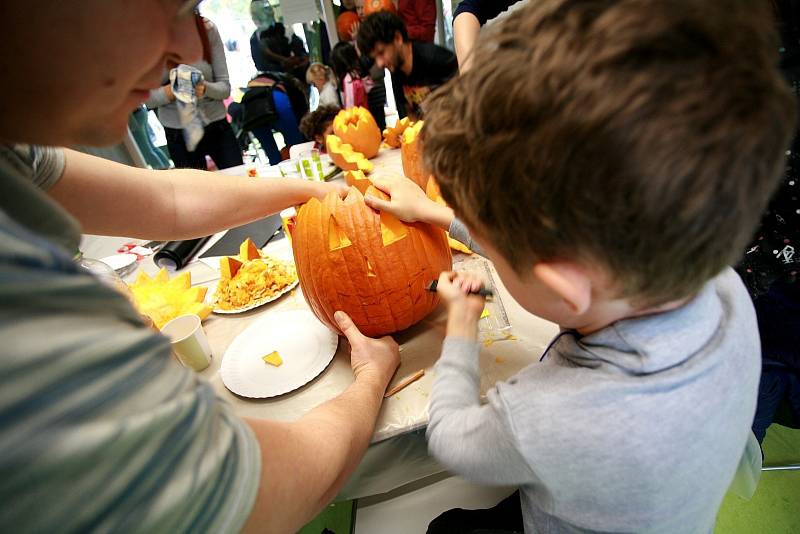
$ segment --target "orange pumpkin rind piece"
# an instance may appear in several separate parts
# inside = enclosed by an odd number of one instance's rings
[[[396,122],[394,126],[384,129],[383,134],[384,142],[391,148],[401,148],[401,136],[406,129],[413,124],[408,117],[404,117]]]
[[[362,153],[355,151],[351,145],[344,143],[338,136],[331,134],[326,137],[326,145],[329,156],[335,165],[345,171],[352,171],[359,170],[365,173],[369,173],[374,170],[374,166]]]
[[[359,170],[354,170],[352,171],[344,171],[344,177],[346,182],[349,186],[353,186],[357,188],[363,195],[366,190],[372,183],[370,179],[365,175],[363,171]]]
[[[227,279],[232,279],[244,263],[240,261],[234,257],[227,257],[227,256],[220,259],[220,270],[222,278]]]
[[[239,259],[244,262],[252,260],[261,258],[261,254],[260,252],[254,243],[249,237],[243,242],[241,243],[239,251]]]
[[[419,140],[419,134],[425,121],[420,120],[405,129],[402,134],[401,139],[401,161],[404,174],[422,188],[426,187],[430,175],[426,174],[422,162],[421,146]]]

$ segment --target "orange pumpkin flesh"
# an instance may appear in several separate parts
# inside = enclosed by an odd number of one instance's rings
[[[353,171],[344,171],[344,177],[347,185],[355,187],[363,194],[365,194],[366,190],[372,183],[366,176],[363,172],[359,170]]]
[[[352,31],[355,25],[360,22],[360,18],[357,13],[350,11],[343,11],[338,17],[336,21],[337,31],[340,40],[345,41],[350,41],[353,37]]]
[[[383,10],[385,10],[397,14],[397,9],[392,0],[364,0],[363,7],[363,13],[365,17],[370,14]]]
[[[394,126],[384,129],[383,134],[384,142],[389,146],[393,148],[401,148],[401,136],[406,129],[412,124],[408,117],[404,117],[396,122]]]
[[[441,194],[440,189],[433,176],[430,176],[425,189],[426,196],[437,203],[443,205],[447,205]],[[449,233],[447,233],[448,243],[451,249],[467,254],[472,254],[473,252],[469,247],[457,240],[452,238]]]
[[[365,173],[371,172],[374,168],[373,164],[366,159],[364,155],[359,152],[353,150],[352,146],[343,142],[337,135],[328,135],[326,138],[326,146],[328,154],[335,165],[345,171],[350,171],[359,170]]]
[[[299,210],[293,234],[293,250],[301,286],[305,297],[315,315],[334,330],[338,330],[333,315],[337,310],[345,311],[366,336],[380,336],[407,328],[422,319],[436,307],[439,297],[424,288],[443,271],[451,269],[452,261],[445,234],[442,230],[423,223],[405,224],[387,213],[378,213],[364,204],[364,195],[353,186],[344,201],[333,192],[322,200],[312,199]],[[381,191],[369,185],[365,193],[387,199]]]
[[[403,132],[401,138],[401,161],[404,174],[422,188],[425,189],[430,175],[424,171],[421,146],[419,134],[423,125],[423,121],[418,121],[412,125],[406,128]]]
[[[375,157],[379,150],[382,137],[376,122],[368,110],[362,107],[353,107],[339,112],[333,120],[333,133],[345,143],[351,145],[354,151],[362,153],[368,159]]]

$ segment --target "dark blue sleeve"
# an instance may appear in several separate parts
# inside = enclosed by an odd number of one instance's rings
[[[491,0],[462,0],[458,6],[453,16],[454,21],[459,14],[464,12],[468,12],[474,15],[479,21],[480,25],[484,25],[489,20],[494,18],[520,0],[503,1]]]

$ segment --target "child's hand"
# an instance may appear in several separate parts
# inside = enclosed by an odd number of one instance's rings
[[[454,217],[452,210],[429,199],[418,185],[404,176],[396,175],[370,178],[373,185],[391,197],[388,201],[383,200],[370,195],[365,197],[365,203],[374,209],[390,213],[399,219],[408,222],[423,222],[435,225],[447,230]]]
[[[443,272],[438,279],[437,292],[448,307],[447,335],[462,337],[472,340],[477,339],[477,323],[485,305],[485,297],[472,293],[479,290],[483,285],[483,281],[473,273],[463,272]]]

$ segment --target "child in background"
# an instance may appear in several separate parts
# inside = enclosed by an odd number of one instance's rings
[[[795,100],[776,67],[778,50],[768,3],[634,0],[626,2],[530,2],[478,41],[472,68],[429,97],[423,132],[424,158],[451,209],[430,202],[410,181],[375,181],[392,200],[368,199],[370,206],[391,211],[405,220],[434,222],[468,244],[469,232],[493,262],[507,290],[525,310],[561,325],[562,330],[538,361],[488,391],[488,404],[480,404],[478,321],[485,303],[473,293],[482,283],[467,274],[443,273],[437,289],[448,307],[447,332],[430,399],[429,450],[448,470],[480,483],[519,486],[519,492],[490,511],[447,511],[430,525],[428,533],[472,532],[476,529],[536,532],[712,532],[716,514],[745,449],[755,409],[760,369],[759,336],[753,307],[743,283],[730,267],[746,245],[781,175],[795,117]]]
[[[331,68],[321,63],[315,62],[310,65],[306,73],[306,81],[317,89],[319,95],[318,106],[339,106],[340,104],[338,91],[337,90],[336,79]]]
[[[346,109],[358,106],[367,107],[367,93],[371,87],[372,81],[369,77],[361,78],[359,58],[355,48],[350,42],[339,42],[333,48],[331,54],[331,61],[335,74],[342,84],[344,107]]]
[[[326,152],[325,137],[333,133],[332,124],[333,120],[340,110],[338,106],[321,105],[314,111],[305,115],[301,121],[299,128],[301,132],[308,140],[316,142],[314,147],[322,152]]]

